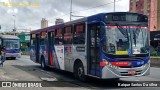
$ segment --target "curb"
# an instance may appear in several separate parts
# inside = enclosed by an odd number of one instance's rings
[[[22,52],[21,55],[30,55],[30,53],[28,52]]]

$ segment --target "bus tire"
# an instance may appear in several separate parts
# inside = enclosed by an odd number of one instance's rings
[[[86,79],[86,77],[84,73],[84,68],[82,63],[80,62],[77,64],[76,64],[74,72],[76,78],[77,78],[82,81],[85,81]]]
[[[48,69],[47,68],[47,66],[46,66],[44,57],[41,57],[41,68],[44,70]]]

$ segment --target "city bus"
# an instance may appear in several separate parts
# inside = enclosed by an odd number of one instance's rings
[[[60,24],[37,30],[31,32],[31,39],[30,44],[31,51],[30,56],[31,60],[37,63],[40,63],[42,68],[45,69],[48,67],[54,68],[66,71],[73,72],[76,77],[81,80],[84,80],[86,76],[89,76],[101,79],[116,79],[128,77],[133,77],[149,75],[150,71],[150,64],[149,41],[148,20],[148,17],[144,15],[135,13],[125,12],[115,12],[113,13],[101,13],[80,19]]]
[[[18,37],[13,35],[0,35],[0,48],[5,47],[5,51],[6,55],[5,56],[6,58],[15,59],[21,57],[20,45],[20,41]]]

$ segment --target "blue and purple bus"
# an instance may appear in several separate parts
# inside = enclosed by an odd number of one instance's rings
[[[45,28],[37,30],[31,32],[31,51],[30,56],[31,60],[37,63],[40,63],[42,68],[45,69],[48,67],[54,68],[67,71],[74,73],[76,77],[82,80],[87,76],[95,77],[102,79],[117,79],[126,77],[141,76],[149,75],[150,71],[150,65],[149,42],[148,19],[145,15],[135,13],[125,12],[115,12],[113,13],[102,13],[94,15],[77,20],[72,21],[61,24],[55,25]]]
[[[7,58],[15,59],[21,57],[20,45],[20,41],[18,37],[13,35],[0,35],[0,46],[1,44],[0,48],[2,48],[4,46],[5,47],[5,51],[3,51],[7,54],[4,56]]]

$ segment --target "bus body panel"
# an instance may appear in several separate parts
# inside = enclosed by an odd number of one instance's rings
[[[90,69],[87,68],[89,68],[88,58],[88,49],[87,45],[89,45],[88,42],[89,42],[87,38],[88,38],[87,30],[89,29],[87,27],[90,23],[91,25],[97,23],[101,24],[99,26],[101,29],[102,27],[104,28],[110,25],[114,25],[115,26],[114,22],[109,22],[109,20],[106,24],[105,18],[106,19],[105,15],[108,15],[104,13],[101,14],[99,14],[88,17],[87,18],[74,21],[68,22],[67,23],[49,27],[44,29],[46,31],[47,31],[47,29],[51,32],[52,31],[51,29],[55,30],[53,29],[63,28],[64,30],[64,25],[73,25],[73,26],[78,23],[85,22],[85,44],[82,45],[78,44],[70,44],[54,45],[50,45],[50,47],[48,47],[47,42],[45,46],[41,46],[40,44],[40,56],[39,60],[41,57],[42,56],[44,56],[45,60],[45,64],[48,66],[52,66],[55,68],[62,70],[71,71],[69,72],[74,72],[74,65],[76,61],[76,60],[80,60],[82,63],[85,71],[85,75],[94,76],[95,76],[102,79],[115,78],[127,77],[136,76],[140,76],[149,75],[150,66],[149,61],[150,56],[144,59],[134,60],[129,60],[130,58],[123,60],[117,60],[113,58],[110,58],[106,55],[105,55],[103,50],[102,49],[103,45],[101,45],[97,46],[99,47],[99,63],[97,69],[98,67],[98,71]],[[115,69],[114,67],[116,66],[110,64],[114,63],[125,62],[129,62],[134,66],[129,68],[125,67],[119,67]],[[31,56],[31,60],[36,61],[35,58],[35,46],[31,46],[32,53]],[[130,70],[134,70],[140,74],[134,75],[129,75],[128,72]],[[101,36],[100,35],[99,39],[101,44],[101,40],[105,37]],[[105,64],[104,60],[108,61],[109,65],[105,65]],[[41,29],[37,31],[38,33],[42,32],[44,30],[43,29]],[[138,22],[138,24],[135,22],[134,21],[134,25],[138,25],[141,22]],[[147,26],[146,23],[141,23],[145,26]],[[122,73],[126,74],[123,77]],[[34,31],[30,33],[35,33],[36,31]],[[123,31],[120,32],[125,35]],[[49,55],[48,56],[48,51],[51,54]],[[127,22],[122,23],[125,24],[123,23],[128,24]],[[97,61],[96,64],[95,66],[97,66]],[[118,22],[117,20],[116,24]],[[48,41],[48,36],[47,39]]]
[[[53,52],[51,54],[53,55],[50,55],[50,61],[53,67],[57,69],[61,69],[60,68],[58,61],[56,50],[55,46],[50,46],[52,47],[51,51]],[[52,60],[52,61],[51,62],[51,60]]]
[[[85,74],[87,75],[86,58],[85,59],[86,54],[84,53],[85,51],[85,46],[83,45],[72,45],[72,46],[70,45],[66,46],[60,45],[56,46],[58,45],[55,45],[55,51],[53,51],[54,53],[53,57],[54,59],[53,58],[54,63],[54,67],[61,70],[64,70],[72,72],[74,71],[74,64],[76,60],[80,60],[83,64],[85,70]]]
[[[20,57],[21,53],[20,54],[20,49],[9,49],[11,50],[7,50],[6,53],[6,57]]]
[[[45,61],[45,65],[48,65],[48,50],[47,45],[40,45],[40,48],[39,53],[40,51],[39,60],[38,60],[41,64],[42,57],[44,57]]]
[[[70,67],[71,63],[72,59],[73,61],[73,46],[71,45],[65,45],[64,48],[64,64],[65,62],[64,66],[66,71],[72,71],[71,66]]]
[[[57,58],[55,60],[55,65],[57,68],[58,69],[65,70],[64,59],[64,45],[56,45],[54,46],[55,48],[55,53],[54,57],[56,55]]]
[[[20,42],[19,38],[17,36],[11,35],[0,35],[0,44],[1,46],[5,46],[5,47],[6,58],[8,58],[12,57],[17,58],[21,57]]]
[[[36,53],[35,55],[36,51],[36,47],[35,49],[36,46],[35,45],[31,45],[30,48],[30,59],[34,62],[36,63]]]
[[[108,66],[103,67],[102,72],[102,77],[100,78],[104,79],[117,78],[121,78],[134,77],[132,76],[136,77],[141,76],[145,76],[149,75],[150,71],[150,64],[148,63],[140,67],[130,68],[124,68],[126,69],[122,68],[114,69]],[[135,72],[139,74],[136,75],[132,75],[128,74],[129,69],[130,70],[134,70],[137,71]]]
[[[85,54],[86,49],[85,45],[73,45],[73,49],[72,50],[71,49],[72,53],[73,58],[72,56],[73,59],[71,61],[69,67],[70,65],[70,72],[73,72],[74,70],[74,65],[76,61],[76,60],[80,60],[82,63],[84,67],[85,73],[86,76],[87,74],[87,65],[86,52]]]

